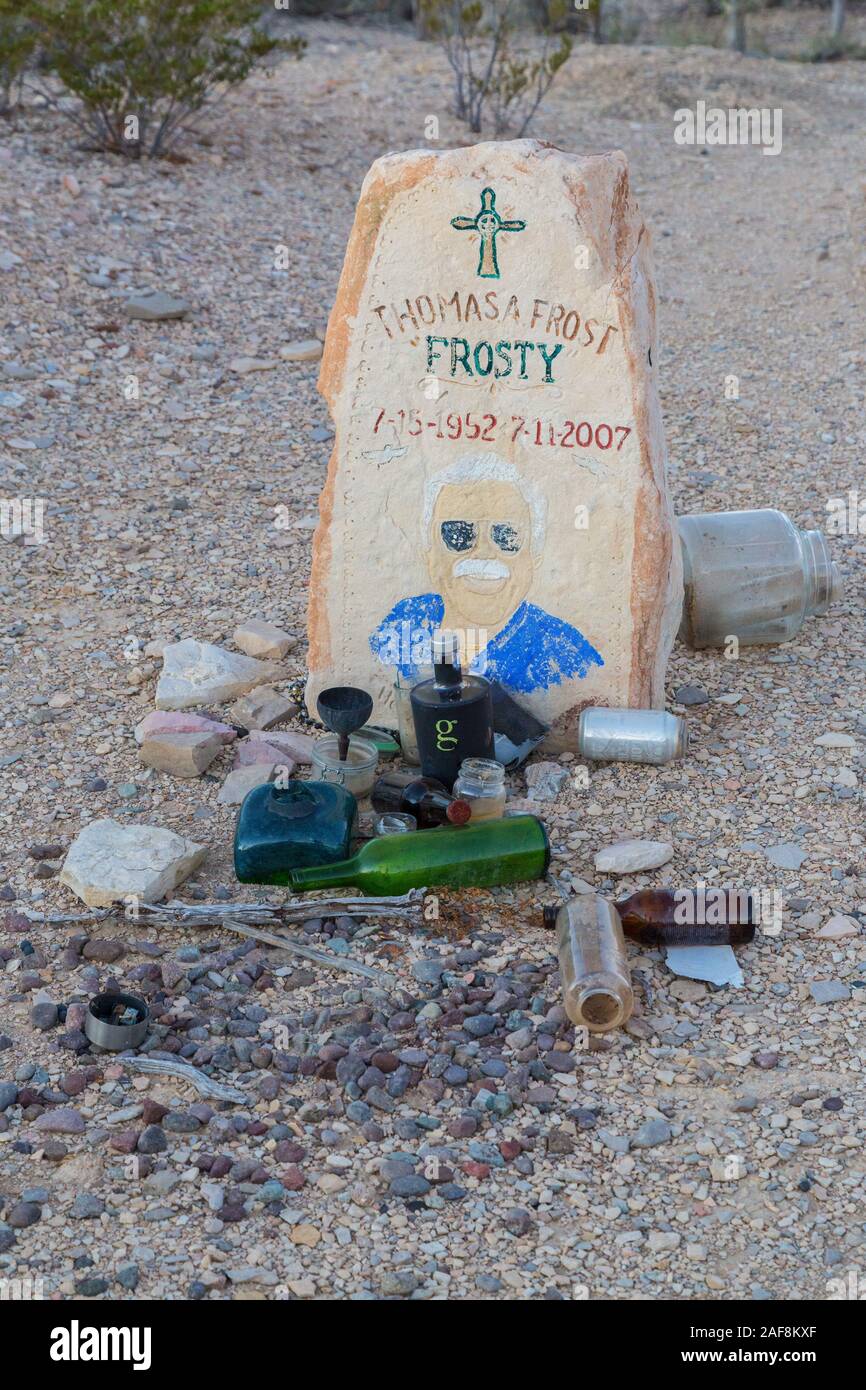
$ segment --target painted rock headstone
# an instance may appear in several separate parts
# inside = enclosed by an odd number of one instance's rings
[[[665,445],[656,385],[655,297],[648,234],[629,188],[626,158],[619,152],[583,158],[525,139],[445,152],[409,152],[379,159],[365,180],[328,330],[319,385],[329,404],[336,436],[315,535],[309,609],[309,709],[325,686],[351,684],[374,694],[373,721],[394,723],[393,683],[409,683],[430,660],[430,634],[441,627],[460,633],[464,666],[501,682],[515,698],[554,726],[553,741],[573,746],[584,705],[658,706],[681,607],[681,559],[665,479]]]

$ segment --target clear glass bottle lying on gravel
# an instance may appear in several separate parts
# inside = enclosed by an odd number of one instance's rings
[[[741,645],[783,643],[796,636],[806,617],[823,614],[842,593],[842,578],[830,555],[825,535],[817,530],[799,530],[785,513],[772,509],[755,510],[686,516],[679,519],[684,571],[684,603],[679,637],[693,648],[724,647],[733,635]]]
[[[623,1025],[631,1016],[634,1000],[621,921],[614,905],[602,897],[590,894],[581,894],[567,902],[558,910],[554,907],[544,908],[545,924],[556,926],[558,956],[566,1013],[573,1023],[594,1033],[603,1033]]]

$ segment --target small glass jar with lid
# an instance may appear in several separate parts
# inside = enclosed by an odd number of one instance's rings
[[[389,811],[380,815],[375,822],[375,834],[379,836],[395,834],[409,833],[417,830],[417,821],[415,817],[407,813],[396,811]]]
[[[373,742],[355,735],[350,736],[346,760],[339,760],[339,737],[335,734],[329,734],[317,740],[313,747],[311,780],[319,780],[343,786],[357,798],[361,798],[369,794],[374,784],[378,759],[378,750]]]
[[[504,765],[495,760],[480,758],[467,758],[462,761],[453,790],[454,797],[469,803],[471,807],[470,823],[488,819],[503,818],[506,803],[505,770]]]

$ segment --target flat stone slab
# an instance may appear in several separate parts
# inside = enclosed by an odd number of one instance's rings
[[[297,639],[283,630],[263,620],[252,619],[239,624],[234,630],[233,641],[240,650],[250,657],[267,660],[280,661],[297,643]]]
[[[264,742],[269,746],[280,751],[284,762],[288,760],[298,764],[311,764],[313,749],[317,741],[313,736],[290,730],[277,730],[271,729],[266,731],[252,730],[246,743],[248,749],[257,742]],[[242,745],[238,744],[238,752]]]
[[[282,679],[287,674],[281,666],[272,662],[259,661],[206,642],[186,639],[180,642],[167,645],[163,652],[163,668],[157,684],[156,703],[158,710],[177,710],[235,699],[271,679]]]
[[[162,734],[197,733],[217,736],[223,744],[229,744],[237,738],[237,730],[227,724],[189,712],[156,710],[148,714],[135,729],[134,733],[137,743],[142,744],[148,736]]]
[[[188,877],[203,861],[208,849],[164,828],[144,825],[122,825],[108,818],[92,822],[82,830],[68,852],[59,879],[90,907],[109,906],[128,897],[135,897],[144,902],[157,902]]]
[[[245,765],[230,772],[221,787],[216,800],[221,804],[240,805],[251,790],[272,780],[278,764],[272,758]]]
[[[230,716],[241,726],[259,731],[268,730],[271,726],[296,714],[298,707],[293,701],[268,686],[261,686],[254,689],[234,703],[229,710]]]
[[[791,843],[784,843],[769,847],[764,851],[768,861],[776,867],[784,869],[798,870],[809,856],[798,845]]]
[[[153,734],[146,737],[140,748],[140,758],[145,765],[181,778],[192,778],[200,776],[221,752],[224,745],[220,737],[205,733],[186,732]]]
[[[847,1001],[851,996],[850,987],[840,980],[820,980],[811,982],[809,988],[815,1003],[824,1004]]]

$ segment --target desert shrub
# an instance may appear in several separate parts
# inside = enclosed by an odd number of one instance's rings
[[[36,33],[27,12],[22,12],[21,0],[0,0],[0,115],[9,115],[20,96],[21,87],[24,69],[36,46]]]
[[[512,129],[519,136],[524,135],[547,92],[572,51],[572,38],[567,32],[555,32],[565,15],[569,0],[545,0],[544,19],[540,40],[530,38],[525,49],[518,48],[519,34],[515,24],[515,0],[495,0],[491,6],[480,0],[418,0],[419,10],[428,34],[442,42],[454,77],[454,110],[458,118],[466,122],[474,133],[481,133],[485,112],[490,112],[496,136]]]
[[[816,38],[799,57],[800,61],[813,63],[843,60],[866,60],[866,46],[838,35],[823,35]]]
[[[212,103],[218,93],[244,80],[258,60],[278,44],[257,25],[262,7],[258,0],[18,0],[34,22],[47,66],[81,102],[81,108],[58,107],[97,147],[133,158],[164,154],[191,117]],[[300,55],[303,47],[298,39],[283,45]]]

